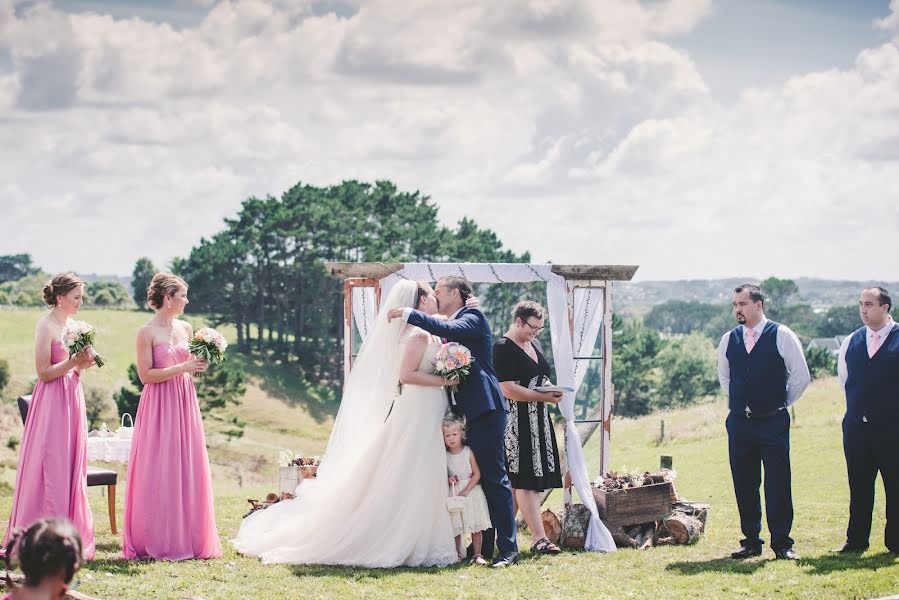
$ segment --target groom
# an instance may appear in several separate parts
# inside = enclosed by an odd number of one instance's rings
[[[469,375],[460,385],[455,395],[456,402],[466,418],[468,426],[467,441],[474,453],[481,472],[481,484],[487,499],[490,517],[497,534],[496,544],[501,552],[492,567],[506,567],[518,561],[519,557],[516,539],[512,491],[506,469],[504,454],[504,441],[507,407],[492,365],[492,333],[484,314],[475,308],[466,308],[465,304],[472,291],[470,283],[462,277],[448,276],[438,280],[435,290],[439,312],[453,316],[445,322],[410,308],[393,309],[387,314],[390,320],[400,317],[410,324],[428,332],[465,345],[475,358]]]

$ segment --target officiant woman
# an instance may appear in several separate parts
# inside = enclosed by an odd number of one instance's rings
[[[532,552],[554,554],[560,552],[559,548],[546,537],[540,513],[540,494],[545,490],[562,487],[561,466],[549,405],[559,403],[562,392],[540,392],[534,388],[550,384],[550,367],[537,336],[543,330],[546,311],[540,304],[532,301],[521,301],[513,309],[513,323],[503,337],[495,343],[493,351],[494,367],[503,393],[509,404],[509,413],[505,435],[505,454],[508,473],[513,490],[516,507],[522,514],[533,539]]]

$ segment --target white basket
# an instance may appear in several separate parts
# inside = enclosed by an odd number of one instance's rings
[[[463,513],[468,504],[468,498],[456,495],[456,487],[454,482],[452,485],[453,495],[446,499],[446,504],[447,510],[451,513]]]
[[[131,439],[132,437],[134,426],[133,419],[129,413],[124,413],[122,416],[120,429],[119,427],[116,432],[116,436],[120,439]],[[131,424],[130,426],[125,427],[125,417],[127,416]]]

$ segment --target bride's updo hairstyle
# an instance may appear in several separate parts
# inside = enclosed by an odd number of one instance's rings
[[[418,308],[422,300],[428,296],[429,294],[433,293],[433,289],[431,287],[428,282],[420,281],[416,281],[418,287],[416,299],[415,304],[412,308]]]
[[[80,285],[84,285],[84,281],[73,273],[70,272],[58,274],[42,288],[43,301],[49,306],[57,306],[57,296],[65,295]]]
[[[166,272],[161,272],[154,275],[147,290],[147,301],[151,308],[155,310],[161,309],[164,305],[165,298],[174,296],[178,291],[180,287],[188,288],[187,284],[184,280],[177,276]]]

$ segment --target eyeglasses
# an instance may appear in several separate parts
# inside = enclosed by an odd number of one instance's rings
[[[528,326],[534,334],[538,334],[545,328],[542,326],[536,326],[532,325],[526,321],[523,323]]]

